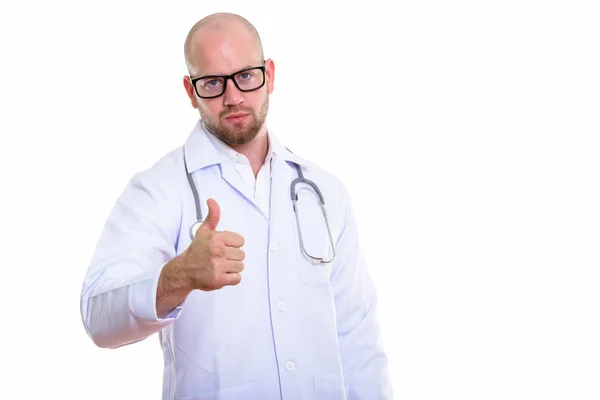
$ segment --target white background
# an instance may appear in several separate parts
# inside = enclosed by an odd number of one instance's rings
[[[365,252],[380,298],[380,316],[397,399],[600,399],[600,145],[600,49],[599,8],[596,1],[370,1],[355,5],[344,2],[187,1],[21,2],[3,2],[0,9],[1,105],[0,129],[2,265],[0,292],[2,312],[0,398],[160,399],[163,362],[157,336],[118,350],[97,349],[86,335],[78,310],[82,280],[108,212],[131,176],[185,141],[198,115],[189,105],[181,81],[185,71],[182,43],[193,22],[214,11],[233,11],[247,17],[261,32],[266,55],[276,61],[276,79],[268,123],[289,148],[335,173],[348,185],[358,218]]]

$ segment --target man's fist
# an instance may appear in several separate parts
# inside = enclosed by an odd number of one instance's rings
[[[244,268],[243,261],[246,255],[241,248],[245,242],[243,237],[237,233],[226,231],[217,231],[221,212],[218,203],[213,199],[208,199],[207,203],[209,211],[207,217],[197,230],[192,242],[184,254],[184,272],[192,288],[207,291],[219,289],[227,285],[237,285],[241,280],[241,273]]]

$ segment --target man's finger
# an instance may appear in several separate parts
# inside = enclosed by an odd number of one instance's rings
[[[208,214],[206,218],[202,224],[199,229],[202,229],[212,231],[216,231],[218,225],[220,220],[220,213],[221,215],[220,207],[216,201],[212,198],[207,200],[208,210]]]
[[[244,269],[244,263],[241,261],[229,261],[226,266],[225,269],[226,274],[237,273],[241,273]]]
[[[245,258],[245,252],[241,249],[236,247],[226,246],[225,249],[225,253],[224,255],[227,260],[236,261],[243,261]]]
[[[244,237],[234,232],[226,231],[224,231],[220,233],[223,235],[224,243],[226,246],[237,247],[241,247],[245,244],[245,240]]]
[[[223,280],[223,284],[232,286],[240,283],[242,279],[240,274],[238,273],[228,273],[224,275]]]

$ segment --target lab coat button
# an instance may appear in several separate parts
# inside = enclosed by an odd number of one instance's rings
[[[278,249],[278,245],[277,242],[272,242],[270,246],[270,250],[272,251],[276,251]]]
[[[291,361],[287,361],[289,362],[286,362],[286,370],[291,372],[295,370],[295,363]]]
[[[286,305],[285,301],[279,301],[277,305],[277,306],[280,311],[284,311],[286,309]]]

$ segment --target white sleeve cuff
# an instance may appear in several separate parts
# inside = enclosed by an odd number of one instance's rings
[[[163,268],[168,263],[165,263],[155,271],[149,271],[142,280],[132,285],[130,295],[131,295],[130,302],[133,314],[138,318],[144,321],[153,322],[166,322],[177,318],[181,312],[185,303],[185,299],[166,316],[163,318],[159,318],[156,311],[157,291],[159,279]]]

